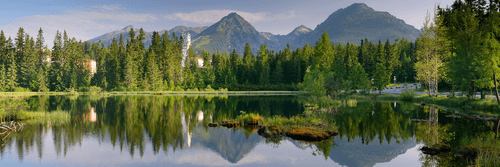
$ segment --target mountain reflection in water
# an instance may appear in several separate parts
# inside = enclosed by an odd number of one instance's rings
[[[171,166],[203,166],[212,165],[219,166],[251,164],[269,166],[302,166],[306,165],[321,166],[372,166],[378,163],[389,162],[417,145],[415,137],[415,128],[409,120],[417,109],[413,104],[404,104],[394,107],[394,103],[366,102],[358,102],[356,107],[346,105],[339,108],[339,113],[326,118],[337,123],[340,135],[326,142],[312,143],[297,141],[286,138],[280,141],[269,141],[257,134],[255,130],[229,129],[222,127],[211,128],[206,126],[207,123],[235,118],[241,111],[256,113],[265,117],[277,115],[288,117],[302,114],[304,109],[302,100],[295,96],[218,96],[210,97],[186,96],[122,96],[98,97],[80,96],[76,97],[64,96],[39,96],[26,99],[31,111],[45,111],[49,112],[66,111],[72,116],[67,122],[54,120],[41,121],[27,120],[24,130],[7,136],[0,146],[1,164],[10,163],[16,164],[67,165],[84,165],[99,166],[116,165],[137,166],[167,164]]]

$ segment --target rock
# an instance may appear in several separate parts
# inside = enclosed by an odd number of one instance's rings
[[[422,152],[422,153],[430,155],[436,155],[442,153],[446,153],[451,151],[451,148],[447,146],[443,145],[441,147],[437,148],[432,148],[425,146],[420,149]]]
[[[207,126],[212,127],[217,127],[219,125],[216,123],[208,123]]]

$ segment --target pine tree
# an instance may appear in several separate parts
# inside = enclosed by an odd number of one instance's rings
[[[134,90],[136,87],[136,78],[134,74],[134,62],[130,54],[128,52],[126,55],[125,63],[124,61],[125,67],[123,71],[124,73],[124,77],[123,85],[124,87],[130,90]]]
[[[47,80],[46,71],[46,65],[43,64],[40,69],[38,75],[38,83],[39,87],[38,91],[41,92],[48,92],[47,83],[46,78]]]
[[[161,74],[155,61],[156,57],[156,55],[154,51],[150,51],[152,52],[148,55],[148,58],[147,63],[148,63],[147,67],[148,67],[146,72],[147,74],[148,80],[150,84],[151,88],[149,89],[156,91],[161,91],[163,84],[163,82],[161,78]]]
[[[260,85],[268,85],[269,83],[270,75],[269,58],[269,54],[267,49],[267,45],[261,45],[261,47],[259,51],[258,52],[258,62],[257,60],[258,66],[258,71],[260,75]]]
[[[38,70],[39,68],[42,63],[42,59],[44,55],[44,51],[43,49],[45,40],[43,36],[43,32],[42,28],[39,29],[37,37],[35,47],[36,52],[38,61],[37,62],[37,63]]]
[[[243,75],[245,82],[251,83],[252,84],[256,84],[256,77],[254,74],[254,68],[255,58],[251,50],[249,43],[246,43],[245,46],[244,52],[243,63],[245,67],[245,71]]]
[[[331,68],[330,67],[330,66],[333,61],[333,49],[328,34],[325,29],[320,39],[316,42],[316,45],[314,50],[313,61],[314,68],[318,68],[322,71],[326,71]]]
[[[18,86],[17,77],[17,69],[16,62],[14,58],[14,53],[12,52],[10,52],[10,60],[11,64],[9,66],[7,70],[7,77],[5,90],[8,91],[14,91],[14,89]]]
[[[0,32],[0,64],[6,64],[8,59],[7,52],[7,41],[4,33],[2,29]]]
[[[390,75],[388,73],[387,75],[387,70],[384,64],[379,62],[379,63],[376,64],[376,66],[373,78],[374,78],[374,85],[379,91],[380,94],[381,92],[385,86],[389,84]]]
[[[7,81],[6,72],[5,65],[3,64],[1,64],[0,71],[0,92],[5,92],[6,88],[6,79]]]

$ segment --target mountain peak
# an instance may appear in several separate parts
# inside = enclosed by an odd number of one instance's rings
[[[374,9],[368,6],[364,3],[354,3],[344,9],[347,11],[351,11],[355,12],[364,11],[375,11]]]
[[[290,33],[287,35],[292,35],[292,34],[296,36],[297,36],[308,33],[313,31],[313,30],[309,28],[304,25],[301,25],[297,27]]]
[[[135,27],[133,25],[129,25],[127,26],[121,30],[131,31],[129,30]]]
[[[230,18],[234,17],[239,18],[237,17],[242,18],[242,17],[235,12],[231,12],[233,13],[230,13],[225,17]]]

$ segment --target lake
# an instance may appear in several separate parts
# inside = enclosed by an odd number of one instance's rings
[[[339,135],[330,140],[312,143],[284,138],[277,140],[263,138],[257,134],[256,129],[230,129],[223,127],[208,127],[207,123],[233,119],[243,112],[256,113],[264,117],[271,117],[275,115],[286,117],[301,115],[306,111],[303,98],[295,96],[139,96],[112,96],[108,97],[80,96],[37,96],[24,98],[24,114],[37,114],[36,119],[23,120],[23,129],[9,134],[0,135],[2,139],[0,148],[1,166],[13,165],[18,166],[187,166],[424,166],[444,166],[463,162],[446,155],[433,156],[424,154],[418,149],[423,146],[438,143],[441,139],[442,131],[455,127],[469,127],[471,121],[460,121],[445,116],[444,111],[432,107],[409,103],[365,101],[359,101],[353,104],[343,101],[342,105],[332,110],[327,119],[335,122],[338,128]],[[488,131],[486,122],[477,121],[473,123],[477,129],[463,131],[468,134]],[[427,122],[413,122],[409,119],[427,120]]]

